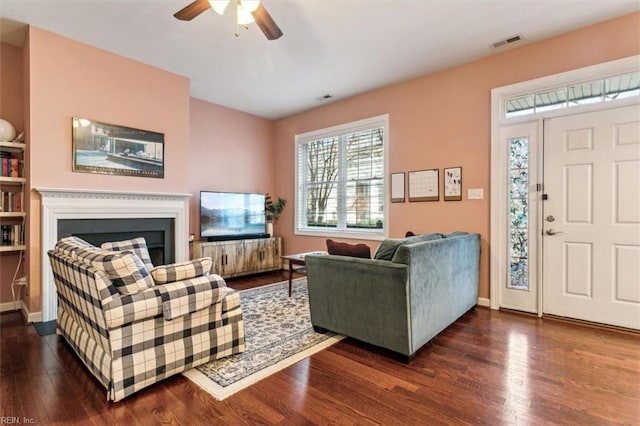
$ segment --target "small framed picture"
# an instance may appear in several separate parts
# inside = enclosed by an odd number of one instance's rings
[[[405,175],[404,171],[399,173],[391,173],[391,203],[405,203]]]
[[[462,198],[462,167],[453,167],[451,168],[445,168],[443,172],[444,176],[444,201],[460,201]]]
[[[429,170],[412,171],[408,172],[409,190],[409,202],[439,201],[439,186],[438,179],[439,169],[431,169]]]

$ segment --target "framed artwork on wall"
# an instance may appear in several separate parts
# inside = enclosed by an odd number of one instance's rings
[[[105,123],[77,117],[72,117],[73,172],[79,172],[157,178],[164,178],[164,134]]]
[[[405,172],[400,172],[398,173],[391,173],[391,203],[405,203]]]
[[[462,168],[460,167],[454,167],[450,168],[445,168],[443,172],[444,184],[444,201],[458,201],[462,200],[462,192],[461,188],[462,176],[461,178]]]
[[[409,188],[409,202],[432,201],[439,201],[439,169],[431,169],[429,170],[414,171],[408,172]]]

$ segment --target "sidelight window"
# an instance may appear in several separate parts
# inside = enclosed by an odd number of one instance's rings
[[[529,223],[529,207],[528,203],[529,183],[529,140],[525,137],[513,138],[509,140],[509,184],[510,188],[509,209],[509,236],[510,270],[508,282],[508,288],[523,289],[529,289],[528,272],[529,264],[528,259],[529,243],[528,239]]]

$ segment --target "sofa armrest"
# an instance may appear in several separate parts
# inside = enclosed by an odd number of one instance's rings
[[[186,280],[155,286],[133,295],[125,295],[113,300],[105,306],[105,315],[108,328],[111,329],[163,314],[166,320],[169,320],[198,311],[221,301],[224,296],[225,281],[219,275],[207,275]]]
[[[341,256],[314,256],[308,255],[306,259],[311,320],[313,325],[353,337],[360,340],[388,348],[400,353],[408,354],[408,299],[409,271],[407,265],[399,264],[384,260],[360,259]]]

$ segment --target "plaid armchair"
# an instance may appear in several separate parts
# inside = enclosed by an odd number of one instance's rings
[[[149,272],[134,248],[118,251],[99,249],[73,236],[59,241],[55,249],[48,252],[58,296],[57,333],[63,336],[95,377],[107,388],[107,400],[118,401],[158,381],[201,364],[244,351],[244,330],[239,294],[226,286],[225,282],[219,275],[207,275],[212,261],[207,258],[155,268]]]

